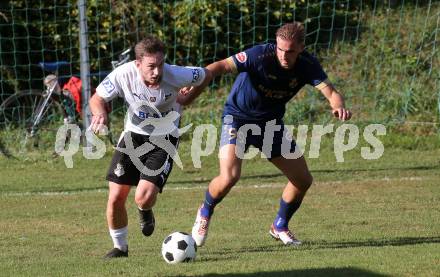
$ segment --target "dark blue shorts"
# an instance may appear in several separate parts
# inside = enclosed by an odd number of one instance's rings
[[[234,144],[237,146],[236,153],[245,153],[251,145],[258,149],[269,159],[279,157],[285,154],[293,153],[295,151],[296,143],[292,136],[287,131],[282,120],[260,121],[248,121],[235,119],[230,116],[225,116],[222,120],[222,128],[220,140],[220,147],[229,144]]]

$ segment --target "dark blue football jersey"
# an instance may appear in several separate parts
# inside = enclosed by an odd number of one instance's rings
[[[317,59],[306,51],[301,53],[292,69],[286,69],[281,67],[276,56],[276,44],[264,44],[255,46],[228,58],[227,60],[231,67],[239,73],[236,79],[226,102],[223,115],[231,115],[235,118],[253,121],[280,119],[284,116],[286,104],[306,83],[320,89],[324,87],[328,84],[327,76]]]

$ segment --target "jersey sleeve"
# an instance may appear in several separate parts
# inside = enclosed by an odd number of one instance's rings
[[[309,60],[306,73],[307,79],[307,83],[313,86],[319,90],[331,84],[329,80],[327,75],[323,69],[321,65],[317,59],[313,57],[310,57],[310,62]]]
[[[246,50],[236,54],[226,59],[227,63],[230,65],[233,70],[234,73],[241,72],[245,72],[250,71],[255,68],[255,62],[257,58],[261,53],[262,46],[255,46]]]
[[[166,77],[170,83],[176,87],[180,88],[188,86],[198,86],[203,83],[205,78],[206,74],[204,69],[200,67],[183,66],[171,65],[165,64],[166,68],[165,68],[168,72]]]
[[[119,71],[115,70],[114,70],[100,83],[96,89],[96,93],[107,102],[108,102],[117,97],[123,97],[123,93],[120,84],[119,86],[118,75]]]

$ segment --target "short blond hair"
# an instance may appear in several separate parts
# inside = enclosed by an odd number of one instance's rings
[[[305,30],[303,24],[295,21],[295,22],[282,25],[277,31],[276,33],[276,37],[278,37],[284,40],[289,40],[293,41],[294,40],[298,43],[304,43],[305,39]]]

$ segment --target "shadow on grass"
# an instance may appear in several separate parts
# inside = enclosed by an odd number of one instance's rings
[[[202,276],[210,276],[214,277],[219,276],[238,277],[253,276],[308,276],[367,276],[373,277],[386,276],[390,276],[388,275],[380,274],[363,269],[352,267],[342,267],[340,268],[322,268],[304,269],[300,269],[281,271],[251,272],[253,273],[238,273],[210,274],[199,275]]]
[[[63,188],[55,189],[57,188],[52,188],[49,190],[33,190],[25,192],[11,191],[6,191],[3,193],[9,193],[13,194],[16,193],[21,194],[19,193],[27,194],[25,193],[34,194],[67,194],[72,193],[89,192],[108,191],[108,185],[103,185],[105,186],[88,187],[80,188],[73,188],[71,189],[67,188]]]
[[[244,247],[240,249],[230,249],[226,248],[218,251],[209,252],[210,255],[224,255],[232,252],[239,253],[264,252],[275,252],[298,251],[304,251],[320,249],[337,249],[346,248],[369,247],[403,246],[423,244],[435,244],[440,243],[440,237],[436,236],[431,237],[401,237],[389,239],[375,239],[360,241],[337,241],[333,242],[319,241],[305,241],[300,247],[291,247],[282,245],[278,243],[275,245],[269,245],[253,247]]]
[[[311,173],[339,173],[368,172],[393,171],[408,170],[427,170],[438,169],[440,168],[440,164],[435,164],[437,165],[421,166],[394,167],[374,168],[352,169],[321,169],[311,170]],[[280,177],[285,176],[281,173],[272,173],[268,174],[264,174],[246,175],[241,176],[240,179],[267,179],[276,177]],[[168,183],[179,184],[198,184],[203,183],[203,184],[211,182],[211,178],[199,178],[201,179],[183,180],[178,180],[168,181]]]
[[[400,237],[391,239],[373,240],[375,239],[364,241],[357,241],[337,242],[333,242],[329,243],[324,241],[313,241],[309,243],[305,243],[305,246],[309,246],[313,248],[329,248],[333,249],[342,248],[367,247],[373,247],[396,246],[401,246],[423,244],[429,244],[433,243],[435,244],[440,243],[440,237],[433,236],[435,237]]]

